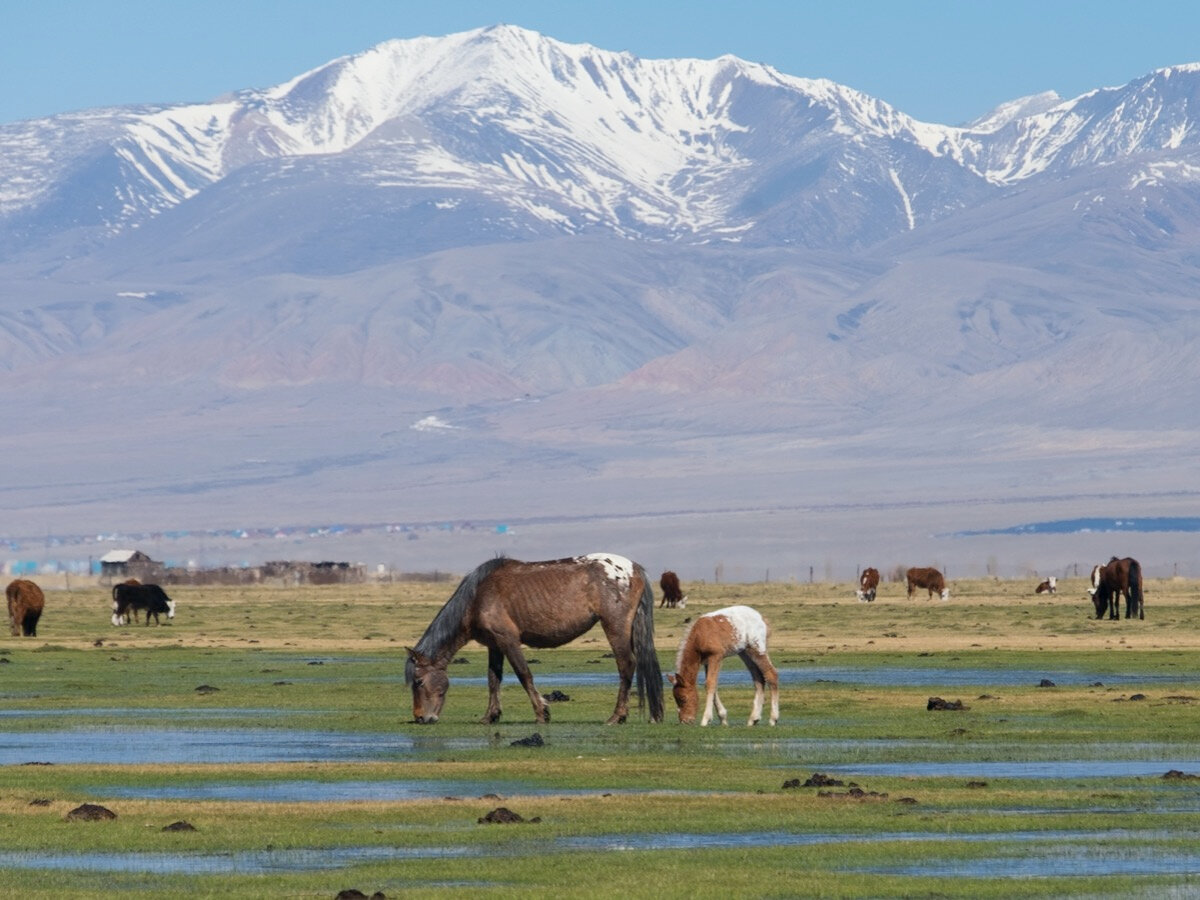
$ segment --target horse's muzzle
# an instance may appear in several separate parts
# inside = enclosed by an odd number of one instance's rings
[[[414,717],[414,724],[423,724],[428,725],[435,724],[438,720],[438,716],[432,715],[430,716]]]

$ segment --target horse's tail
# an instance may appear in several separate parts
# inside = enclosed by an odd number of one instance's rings
[[[642,594],[632,624],[631,644],[635,658],[639,707],[644,707],[648,697],[650,708],[650,718],[652,722],[661,722],[664,716],[663,677],[654,644],[654,627],[653,623],[654,595],[650,581],[642,567],[635,563],[635,573],[640,576],[643,586]]]
[[[1137,610],[1140,619],[1144,619],[1144,608],[1143,585],[1140,565],[1136,560],[1130,559],[1128,584],[1129,584],[1128,602],[1134,605]],[[1132,610],[1127,608],[1126,615],[1127,620],[1132,617]]]

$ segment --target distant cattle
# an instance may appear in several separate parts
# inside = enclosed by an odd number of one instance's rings
[[[139,610],[145,611],[147,627],[153,614],[156,624],[160,624],[159,615],[164,612],[170,620],[175,615],[175,602],[169,598],[159,585],[151,584],[146,585],[123,583],[113,586],[112,591],[113,604],[112,625],[119,625],[135,621]]]
[[[1137,560],[1131,558],[1117,559],[1114,555],[1106,565],[1093,567],[1091,579],[1092,587],[1088,589],[1092,597],[1097,619],[1102,618],[1107,607],[1110,619],[1119,619],[1119,604],[1121,592],[1126,596],[1126,619],[1132,619],[1136,611],[1139,619],[1144,619],[1144,601],[1141,569]]]
[[[872,602],[876,596],[876,591],[880,580],[880,576],[878,570],[872,567],[865,568],[859,578],[859,587],[856,593],[859,601],[864,602]]]
[[[927,567],[925,568],[909,568],[906,573],[907,591],[908,599],[912,599],[914,592],[919,588],[927,588],[929,600],[936,592],[942,600],[949,600],[949,593],[942,574],[935,568]]]
[[[1056,576],[1050,576],[1049,578],[1039,584],[1036,588],[1035,592],[1039,594],[1044,593],[1056,594]]]
[[[660,608],[664,606],[671,608],[686,608],[687,598],[683,593],[677,575],[672,571],[664,571],[660,579],[660,588],[662,592],[662,599],[660,603]]]
[[[23,579],[16,579],[7,586],[6,591],[9,621],[12,636],[36,636],[36,628],[44,607],[44,594],[38,585],[31,581]]]

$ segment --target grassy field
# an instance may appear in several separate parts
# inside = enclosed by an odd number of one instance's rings
[[[1172,760],[1199,760],[1200,583],[1152,580],[1146,587],[1146,621],[1095,621],[1081,580],[1060,582],[1058,596],[1034,595],[1032,581],[952,581],[950,602],[905,599],[902,585],[885,583],[875,604],[859,604],[849,584],[688,584],[689,608],[656,611],[656,638],[665,672],[690,616],[735,602],[756,606],[772,625],[771,656],[784,675],[780,726],[701,728],[648,723],[636,713],[625,726],[604,727],[616,690],[615,668],[598,629],[565,648],[529,652],[542,691],[561,685],[570,700],[553,704],[552,723],[536,726],[525,694],[508,674],[500,724],[478,724],[486,704],[485,651],[469,643],[454,666],[443,718],[436,726],[413,726],[403,657],[453,589],[449,584],[381,584],[302,588],[172,588],[179,612],[171,625],[113,628],[105,588],[50,591],[38,637],[0,641],[0,690],[5,700],[0,773],[0,896],[110,896],[117,890],[156,896],[332,897],[343,888],[419,896],[485,895],[683,897],[715,889],[728,896],[1103,896],[1200,894],[1200,792],[1193,781],[1162,778]],[[752,690],[728,676],[721,691],[733,723],[745,722]],[[107,822],[66,822],[66,812],[85,802],[103,804],[119,816]],[[994,767],[1009,762],[1013,772],[977,778],[943,766]],[[527,820],[513,825],[478,822],[500,806]],[[930,696],[963,701],[962,711],[928,711]],[[835,776],[843,785],[803,787],[817,771]],[[261,745],[316,752],[272,757]],[[182,819],[197,830],[165,833],[162,827]],[[215,741],[219,752],[187,749],[201,740]],[[1051,767],[1049,776],[1025,774],[1033,764]],[[513,745],[538,733],[542,746]],[[241,740],[259,741],[240,759]]]

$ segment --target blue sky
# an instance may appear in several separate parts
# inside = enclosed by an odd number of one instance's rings
[[[1192,0],[1038,0],[957,0],[825,0],[689,0],[608,0],[604,2],[475,0],[133,0],[0,0],[0,123],[102,105],[204,101],[234,89],[270,86],[336,58],[393,38],[445,34],[503,22],[528,27],[565,42],[583,42],[648,58],[685,57],[711,58],[729,53],[799,76],[829,78],[882,99],[920,120],[956,125],[983,114],[1000,102],[1049,89],[1069,98],[1097,87],[1123,84],[1156,68],[1200,60],[1200,4]]]

